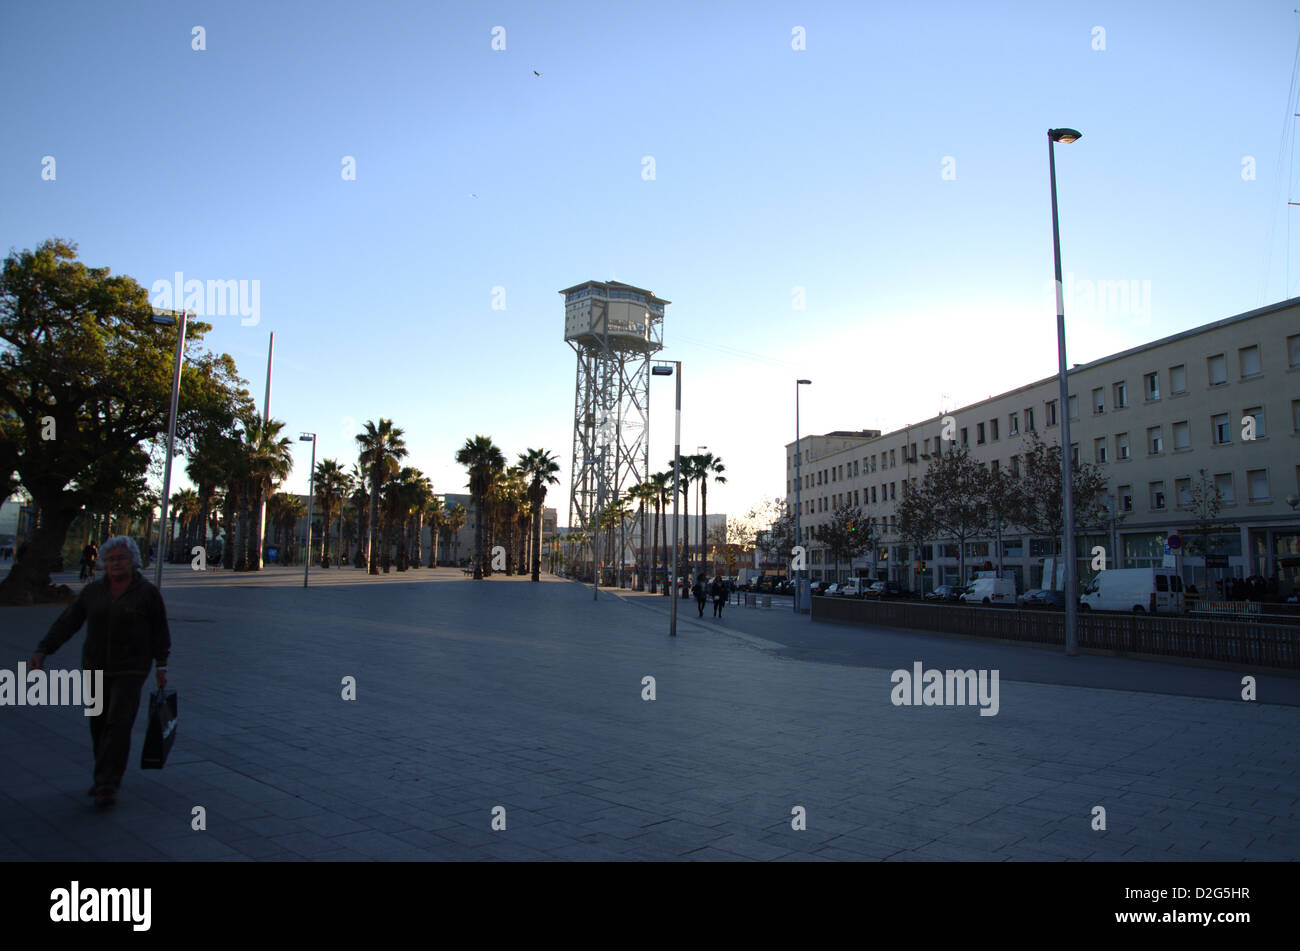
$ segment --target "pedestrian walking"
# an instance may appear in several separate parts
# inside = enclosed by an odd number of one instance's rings
[[[106,566],[105,578],[87,583],[73,603],[55,621],[30,658],[29,668],[40,671],[47,656],[55,652],[86,623],[87,632],[82,654],[83,669],[104,671],[104,696],[100,713],[89,718],[94,759],[94,778],[89,793],[100,807],[114,805],[130,753],[131,730],[139,707],[141,689],[151,666],[156,664],[156,679],[160,692],[165,685],[171,643],[164,602],[158,589],[141,575],[140,552],[134,540],[120,535],[105,541],[101,550]]]
[[[725,605],[728,593],[727,586],[722,580],[721,576],[717,574],[711,585],[711,592],[714,610],[714,617],[721,618],[724,605]]]
[[[93,579],[98,555],[98,551],[92,539],[83,549],[80,562],[81,566],[80,580]]]
[[[703,573],[699,573],[693,587],[692,592],[698,605],[698,616],[702,618],[705,604],[707,599],[706,588],[704,583],[705,577]]]

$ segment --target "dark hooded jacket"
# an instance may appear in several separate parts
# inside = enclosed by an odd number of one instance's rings
[[[87,624],[87,633],[82,655],[82,668],[91,670],[102,669],[106,676],[123,675],[147,675],[153,662],[165,667],[170,651],[171,641],[164,603],[160,591],[136,570],[126,590],[116,599],[111,598],[107,578],[87,584],[75,600],[56,620],[37,648],[42,654],[51,655],[78,631],[83,623]]]

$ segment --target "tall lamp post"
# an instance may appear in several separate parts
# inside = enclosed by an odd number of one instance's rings
[[[151,317],[151,323],[163,326],[174,326],[177,322],[175,314],[179,313],[179,331],[174,362],[174,370],[169,419],[167,451],[164,470],[159,530],[159,547],[155,569],[155,587],[161,589],[164,552],[164,535],[167,529],[167,522],[171,472],[174,449],[180,382],[188,315],[187,310],[176,312],[155,312]]]
[[[1048,129],[1053,236],[1055,267],[1059,377],[1059,395],[1058,414],[1061,424],[1061,451],[1063,494],[1064,553],[1066,562],[1065,597],[1066,656],[1078,656],[1077,618],[1078,612],[1078,568],[1075,547],[1073,512],[1072,469],[1073,464],[1069,420],[1069,409],[1062,276],[1054,153],[1054,145],[1058,142],[1069,144],[1081,138],[1081,133],[1070,128]]]
[[[796,459],[795,464],[796,480],[796,546],[802,545],[801,524],[801,445],[799,411],[799,387],[803,385],[811,385],[811,380],[799,378],[796,382]],[[807,596],[804,588],[801,568],[798,576],[795,580],[794,612],[799,613],[803,610]]]
[[[307,519],[308,520],[304,571],[304,588],[308,587],[309,572],[311,560],[312,523],[314,493],[314,479],[316,444],[316,433],[304,433],[299,436],[299,441],[312,442],[312,459],[309,474],[308,508]],[[325,543],[327,546],[329,528],[325,525],[324,530]]]
[[[674,554],[674,565],[671,579],[672,593],[670,600],[670,636],[676,636],[677,614],[678,607],[677,572],[680,568],[678,559],[678,517],[680,482],[680,439],[682,366],[680,361],[668,361],[655,364],[652,368],[652,375],[659,376],[676,375],[676,381],[674,471],[674,477],[672,550]]]

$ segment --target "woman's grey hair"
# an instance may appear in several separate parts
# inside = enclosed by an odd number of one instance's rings
[[[141,569],[142,565],[140,553],[137,544],[134,539],[126,536],[114,536],[103,543],[99,550],[99,561],[106,562],[110,553],[117,548],[124,548],[130,556],[133,568],[137,570]]]

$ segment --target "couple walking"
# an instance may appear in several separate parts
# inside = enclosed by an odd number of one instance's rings
[[[693,593],[696,600],[700,617],[703,617],[704,607],[707,599],[711,597],[713,602],[713,617],[722,618],[722,610],[727,598],[727,587],[723,582],[720,575],[716,576],[710,584],[706,585],[704,573],[699,573],[693,588]]]

